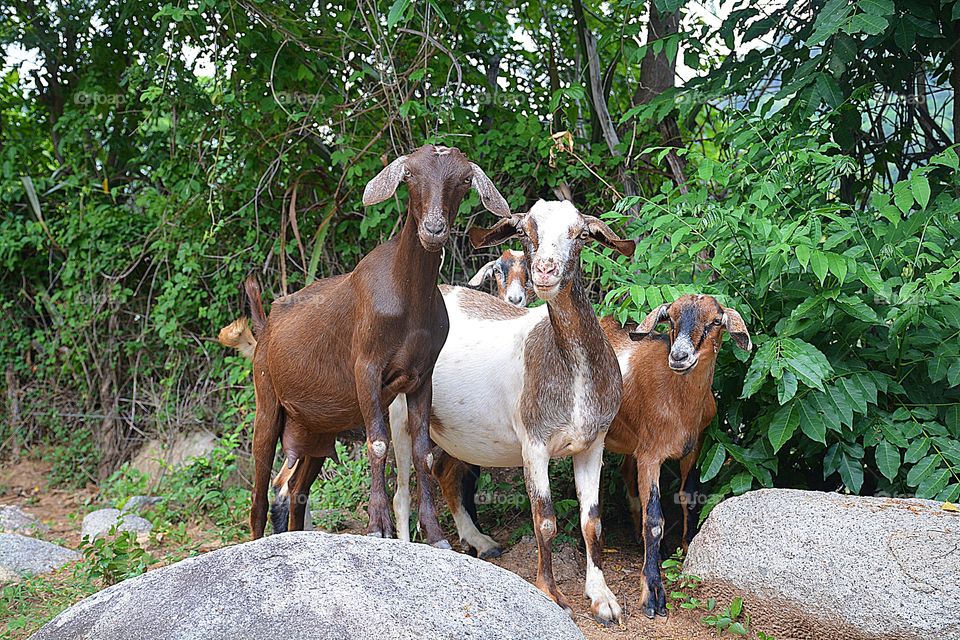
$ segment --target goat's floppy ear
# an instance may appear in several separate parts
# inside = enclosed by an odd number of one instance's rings
[[[752,347],[752,341],[742,316],[732,308],[724,308],[723,322],[727,331],[739,347],[747,351],[751,351]]]
[[[406,156],[400,156],[377,174],[365,187],[362,200],[365,206],[377,204],[393,196],[406,171],[405,166]]]
[[[518,221],[513,217],[509,217],[500,221],[490,229],[485,229],[477,227],[471,228],[468,233],[473,247],[478,249],[498,245],[505,241],[518,235],[517,225]]]
[[[479,194],[483,205],[487,210],[503,218],[509,218],[511,215],[508,204],[490,180],[479,166],[470,162],[473,171],[472,184]]]
[[[593,216],[584,216],[587,226],[587,230],[591,238],[600,243],[628,257],[632,257],[636,247],[635,241],[622,239],[614,232],[601,220]]]
[[[667,320],[669,316],[668,312],[670,305],[666,303],[661,305],[647,316],[634,331],[629,332],[630,338],[635,341],[641,340],[654,330],[657,325],[662,322]]]
[[[471,287],[477,287],[487,278],[493,273],[493,269],[497,262],[497,260],[492,260],[484,265],[469,281],[467,284]]]

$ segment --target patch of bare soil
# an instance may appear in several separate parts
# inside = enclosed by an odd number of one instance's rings
[[[553,565],[558,585],[573,606],[575,622],[589,640],[620,638],[638,638],[654,640],[703,640],[717,637],[700,622],[701,615],[684,611],[671,611],[669,617],[649,620],[640,612],[639,603],[642,582],[637,578],[642,575],[643,550],[634,543],[605,547],[604,562],[604,574],[608,585],[615,594],[624,610],[624,625],[604,627],[593,620],[589,607],[589,601],[583,594],[585,575],[585,559],[581,551],[569,545],[563,545],[554,550]],[[524,538],[492,562],[519,575],[533,584],[536,577],[537,553],[535,541],[531,538]]]
[[[64,490],[48,488],[47,476],[51,468],[51,464],[41,461],[25,459],[17,463],[0,468],[0,506],[16,505],[28,513],[38,518],[51,529],[40,537],[75,549],[81,544],[80,531],[83,515],[88,511],[87,506],[97,493],[97,489],[92,483],[79,490]]]

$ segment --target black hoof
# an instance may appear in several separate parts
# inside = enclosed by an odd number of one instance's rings
[[[500,547],[496,547],[483,552],[479,557],[483,560],[489,560],[493,559],[498,558],[503,555],[503,549]]]
[[[614,625],[616,621],[612,620],[607,620],[602,618],[598,616],[593,616],[594,621],[606,628],[610,628]]]
[[[656,616],[656,611],[654,607],[650,606],[644,606],[643,611],[644,615],[649,619],[654,619]]]

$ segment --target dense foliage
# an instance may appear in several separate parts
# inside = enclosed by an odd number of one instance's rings
[[[273,296],[352,267],[364,253],[398,229],[398,200],[363,211],[359,192],[385,161],[428,140],[459,146],[486,171],[517,210],[539,197],[570,196],[585,212],[602,213],[641,242],[633,261],[590,251],[585,264],[602,311],[635,320],[685,290],[711,293],[743,313],[755,338],[753,355],[727,344],[718,365],[719,418],[709,431],[700,466],[717,499],[758,486],[792,486],[957,499],[960,491],[960,306],[955,95],[960,91],[960,67],[954,45],[960,25],[960,1],[836,0],[775,4],[741,2],[718,23],[699,5],[676,0],[552,3],[363,1],[355,4],[259,3],[241,0],[12,2],[0,9],[0,40],[8,55],[0,95],[0,200],[1,352],[6,365],[6,418],[0,431],[4,452],[46,442],[70,467],[108,474],[148,435],[206,425],[247,445],[241,426],[252,408],[245,363],[213,342],[218,329],[241,312],[237,283],[253,269]],[[444,282],[462,282],[488,257],[468,249],[463,233],[480,211],[472,194],[462,207],[458,234],[441,271]],[[692,80],[674,88],[677,67]],[[18,50],[28,61],[10,66]]]

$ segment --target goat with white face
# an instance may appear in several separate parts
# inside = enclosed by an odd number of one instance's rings
[[[468,286],[475,288],[479,287],[484,280],[494,276],[497,287],[497,297],[506,302],[518,307],[524,307],[533,300],[528,262],[523,252],[507,249],[498,258],[487,263],[468,281]]]
[[[620,406],[622,383],[616,357],[605,337],[584,290],[579,261],[580,252],[588,238],[631,256],[636,243],[621,239],[598,218],[581,215],[571,202],[537,202],[527,214],[504,219],[490,230],[474,229],[469,234],[475,247],[491,246],[519,236],[530,259],[533,287],[545,305],[535,309],[519,309],[481,292],[459,287],[441,287],[450,322],[450,333],[434,370],[430,436],[445,452],[468,463],[490,467],[522,467],[531,504],[538,550],[537,586],[569,612],[569,602],[556,586],[552,570],[551,543],[558,530],[549,485],[548,466],[551,458],[572,456],[587,559],[586,594],[594,617],[605,624],[622,619],[622,610],[604,580],[601,568],[602,543],[599,510],[599,486],[604,437]],[[398,470],[398,492],[394,502],[398,524],[409,523],[408,477],[410,466],[410,438],[404,397],[399,396],[389,409]],[[477,538],[470,541],[480,551],[497,544],[474,529]],[[461,508],[453,512],[458,525],[470,517]],[[433,465],[441,474],[446,456],[442,455]],[[401,537],[409,538],[409,532],[400,526]]]

